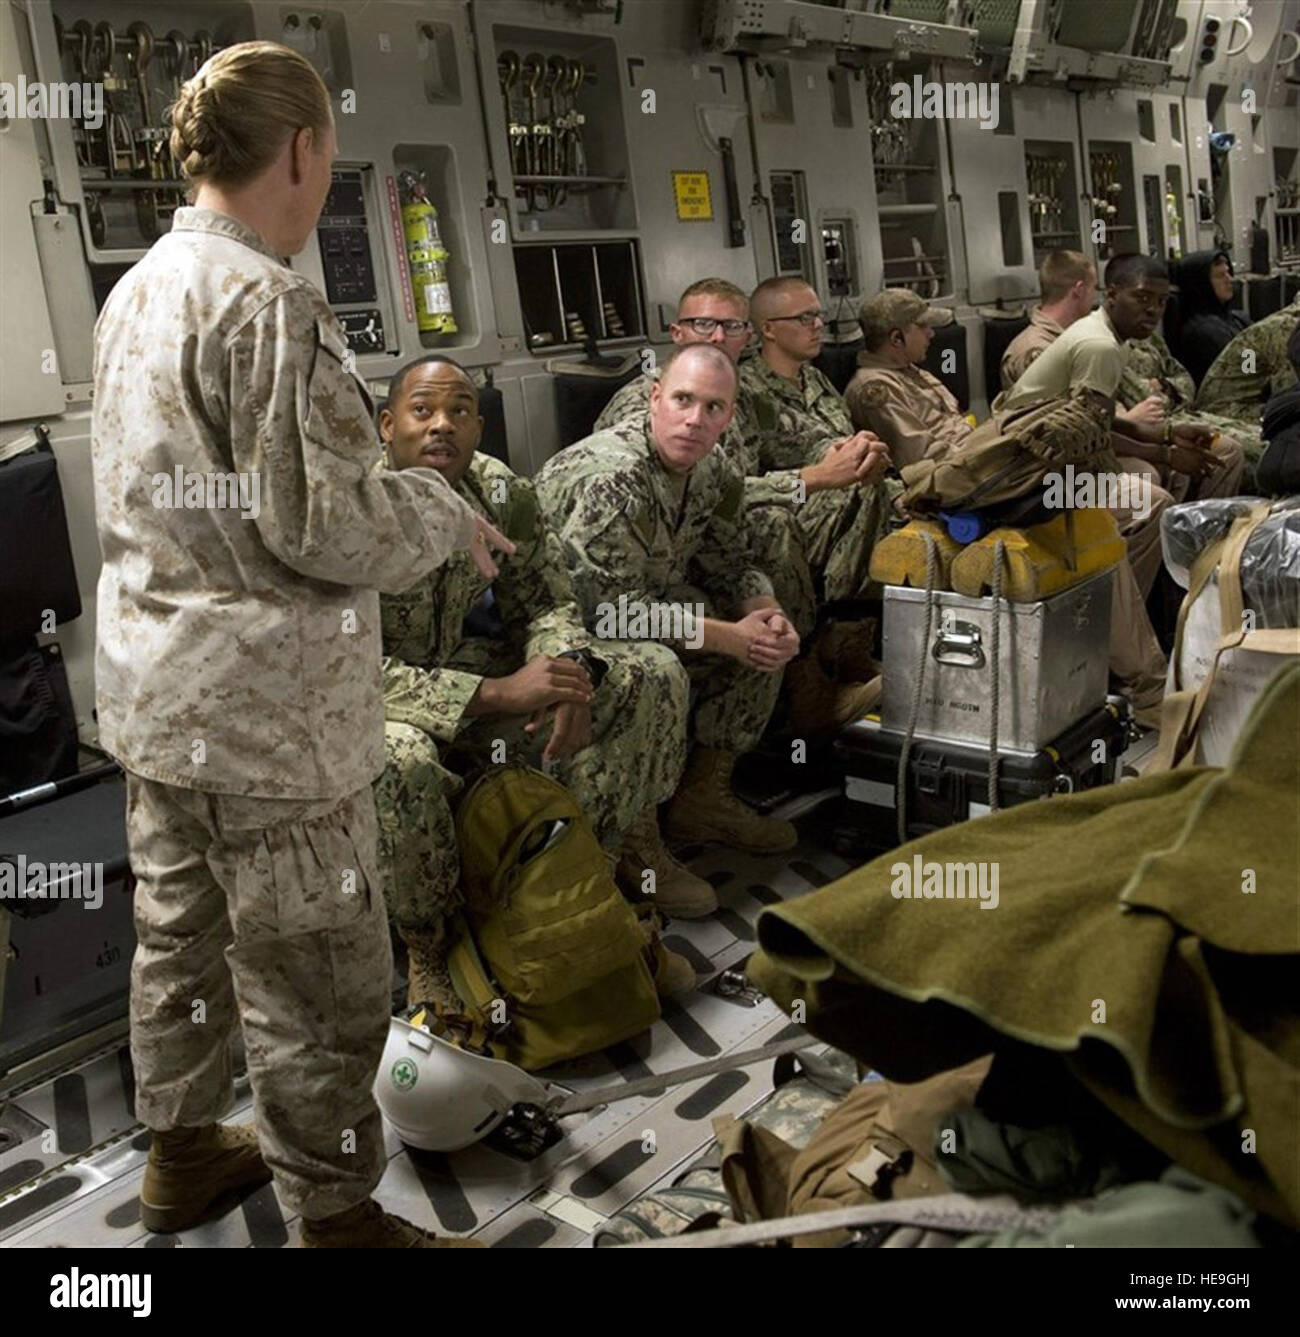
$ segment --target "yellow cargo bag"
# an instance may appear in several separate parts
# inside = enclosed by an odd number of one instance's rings
[[[661,1015],[647,956],[646,935],[612,879],[610,864],[575,800],[562,785],[539,771],[521,766],[493,767],[474,782],[458,807],[456,822],[466,906],[462,929],[447,962],[454,988],[485,1034],[492,1054],[529,1071],[599,1050],[644,1031]]]
[[[997,543],[1002,542],[1005,565],[1001,594],[1014,602],[1038,602],[1118,564],[1127,554],[1126,544],[1109,512],[1099,509],[1068,510],[1043,523],[1019,529],[998,528],[963,548],[950,562],[951,589],[969,597],[981,597],[993,588]]]

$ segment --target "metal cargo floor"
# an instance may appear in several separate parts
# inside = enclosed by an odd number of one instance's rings
[[[635,1197],[670,1179],[712,1140],[712,1118],[749,1110],[771,1092],[772,1065],[769,1061],[681,1085],[662,1094],[631,1099],[564,1120],[567,1137],[533,1162],[521,1162],[481,1144],[448,1156],[409,1150],[386,1128],[389,1163],[376,1195],[386,1207],[441,1233],[470,1234],[499,1247],[584,1247],[601,1223]],[[149,1137],[134,1120],[132,1071],[124,1040],[120,1040],[13,1095],[4,1119],[21,1140],[0,1156],[0,1245],[7,1247],[278,1247],[297,1244],[299,1223],[267,1185],[212,1221],[178,1235],[152,1235],[139,1224],[138,1197]],[[800,1032],[768,998],[751,1006],[708,991],[719,972],[747,958],[755,945],[754,922],[762,906],[804,894],[848,872],[853,865],[824,847],[828,829],[817,812],[801,822],[803,838],[794,853],[765,859],[715,847],[696,853],[690,865],[716,887],[721,907],[705,921],[671,923],[667,943],[690,958],[700,976],[698,989],[683,1000],[665,1002],[663,1016],[644,1037],[547,1074],[574,1090],[650,1075]],[[253,1114],[246,1080],[228,1121],[247,1122]],[[42,1133],[54,1129],[60,1152],[42,1153]]]

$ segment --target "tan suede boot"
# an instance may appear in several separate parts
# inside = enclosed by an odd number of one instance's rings
[[[731,778],[737,754],[721,750],[697,747],[693,752],[681,785],[667,812],[664,825],[669,838],[682,841],[713,841],[758,853],[780,853],[794,848],[798,841],[798,832],[791,823],[758,815],[731,792]]]
[[[877,622],[873,617],[854,622],[832,621],[818,644],[819,657],[829,677],[839,683],[867,683],[881,672],[880,665],[873,657],[872,652]]]
[[[637,898],[645,892],[644,872],[649,869],[654,875],[653,904],[666,915],[687,919],[703,918],[719,907],[713,887],[674,858],[663,843],[656,808],[651,806],[644,809],[625,837],[619,852],[615,873],[616,879],[624,891]]]
[[[259,1187],[273,1178],[261,1155],[255,1127],[213,1125],[154,1132],[140,1194],[141,1220],[147,1230],[168,1233],[180,1231],[199,1223],[222,1195]]]
[[[846,724],[864,716],[879,703],[882,690],[882,679],[878,676],[869,682],[837,684],[830,679],[819,662],[811,657],[806,657],[788,666],[786,673],[786,685],[790,695],[789,729],[796,736],[818,738],[832,735]]]
[[[454,991],[447,968],[447,947],[445,929],[418,929],[410,926],[398,925],[398,933],[408,950],[408,1004],[435,1003],[445,1010],[459,1012],[464,1010],[464,1005]]]
[[[647,904],[635,907],[639,925],[646,944],[643,957],[651,971],[657,994],[664,998],[680,997],[692,991],[696,983],[696,973],[690,962],[683,956],[668,949],[661,939],[662,922],[657,909]]]
[[[301,1243],[303,1248],[338,1248],[357,1249],[380,1248],[483,1248],[487,1246],[474,1239],[439,1236],[383,1209],[372,1198],[354,1207],[316,1221],[302,1220]]]

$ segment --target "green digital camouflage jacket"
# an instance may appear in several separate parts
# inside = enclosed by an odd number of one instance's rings
[[[381,596],[384,700],[387,718],[419,727],[439,741],[450,742],[468,721],[465,711],[483,679],[483,644],[463,648],[466,618],[489,586],[504,630],[497,677],[513,672],[538,654],[557,655],[571,649],[588,649],[592,644],[575,601],[559,540],[543,519],[532,483],[490,456],[477,453],[455,492],[518,545],[515,554],[498,556],[499,575],[492,582],[480,573],[468,553],[456,553],[446,564],[402,592]]]
[[[1190,409],[1195,396],[1195,384],[1190,373],[1173,355],[1158,329],[1147,338],[1128,341],[1125,346],[1126,362],[1116,398],[1125,408],[1131,408],[1153,394],[1163,395],[1168,402],[1170,413],[1175,415]]]
[[[1296,375],[1286,356],[1287,344],[1300,319],[1300,302],[1299,298],[1285,308],[1251,325],[1231,340],[1212,364],[1199,389],[1196,402],[1197,410],[1241,419],[1257,424],[1262,406],[1271,395],[1295,383]],[[1253,355],[1251,370],[1244,366],[1248,353]]]
[[[599,615],[598,606],[617,607],[621,595],[627,603],[674,605],[706,603],[727,617],[747,598],[772,594],[772,585],[763,573],[747,564],[748,540],[744,516],[744,481],[738,470],[716,447],[692,468],[680,498],[655,451],[647,416],[592,435],[555,455],[536,476],[537,495],[548,523],[560,536],[578,602],[589,627]]]
[[[769,505],[794,506],[804,498],[799,486],[799,470],[819,461],[829,441],[839,435],[850,435],[826,430],[819,417],[797,431],[784,426],[775,398],[765,393],[756,395],[744,371],[749,362],[742,362],[734,415],[717,448],[743,473],[745,506]],[[595,432],[605,431],[626,422],[643,418],[649,409],[650,391],[656,376],[651,373],[635,379],[617,391],[595,422]]]

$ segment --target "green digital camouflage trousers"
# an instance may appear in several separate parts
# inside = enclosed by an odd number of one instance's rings
[[[496,762],[539,765],[549,725],[532,738],[524,730],[527,718],[490,716],[473,719],[441,756],[434,740],[420,729],[393,721],[386,722],[386,767],[375,786],[386,900],[391,918],[400,925],[427,930],[440,927],[460,905],[459,864],[450,802],[468,772]],[[580,804],[602,846],[616,852],[640,811],[665,801],[675,792],[685,764],[688,678],[674,652],[660,644],[601,641],[593,650],[609,667],[591,705],[591,744],[550,770]],[[458,668],[502,673],[500,643],[485,640],[462,642],[455,653]]]
[[[775,597],[791,618],[802,639],[811,635],[816,625],[818,609],[824,603],[872,597],[869,567],[873,547],[886,531],[889,512],[887,488],[881,486],[817,491],[792,508],[761,504],[747,508],[746,517],[754,563],[772,580]]]
[[[135,889],[136,948],[131,979],[131,1052],[135,1075],[137,1118],[154,1130],[215,1123],[234,1102],[229,1043],[237,1019],[243,1028],[260,1148],[285,1205],[311,1220],[344,1210],[369,1198],[386,1165],[380,1114],[370,1093],[389,1028],[391,955],[376,852],[375,808],[369,786],[343,799],[312,801],[229,796],[179,788],[128,774],[127,829]]]

